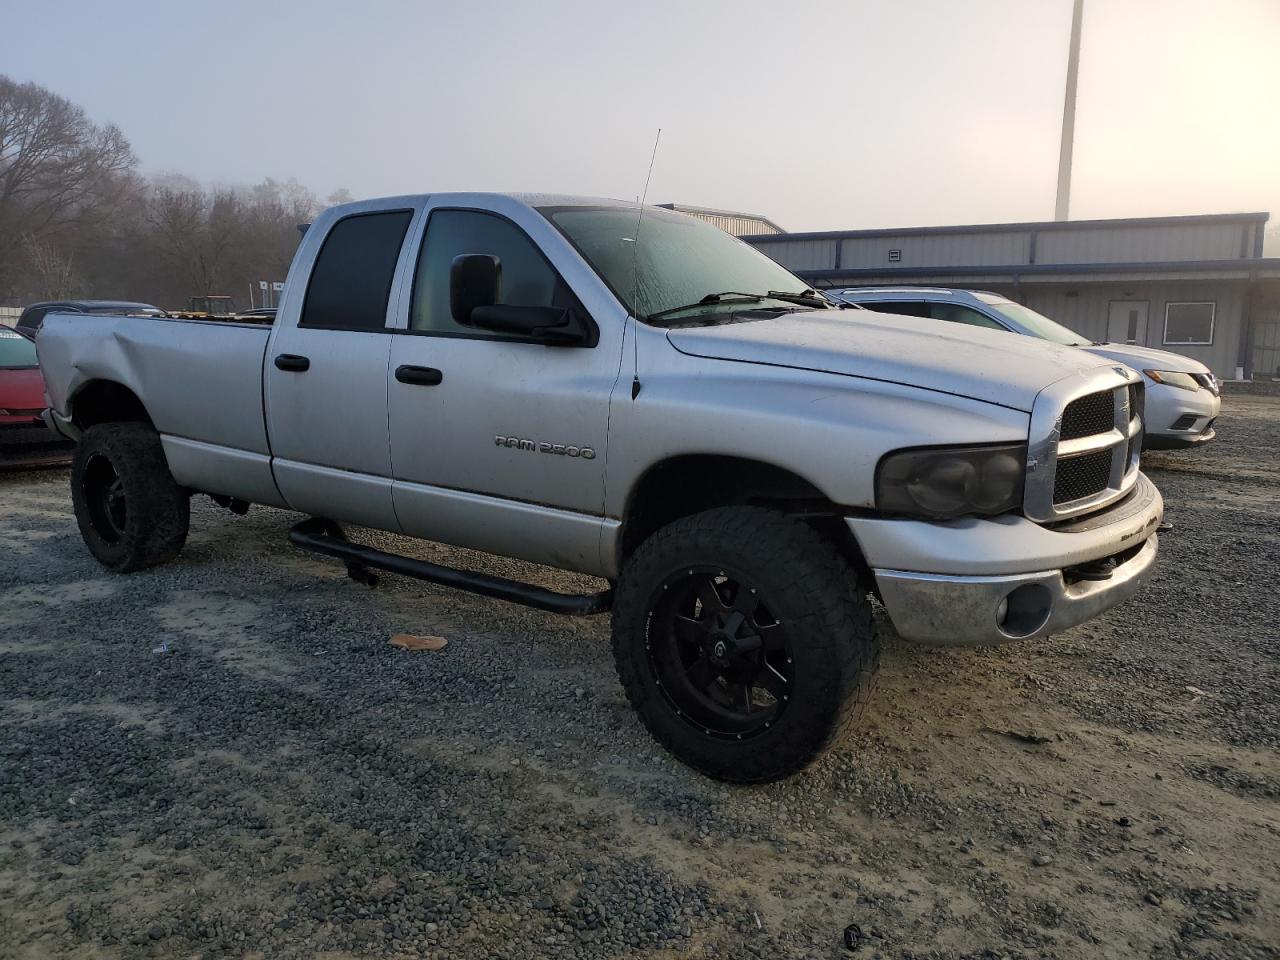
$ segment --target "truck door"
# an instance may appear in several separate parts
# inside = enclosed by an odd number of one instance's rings
[[[387,410],[387,366],[392,338],[386,324],[394,311],[392,292],[400,264],[401,248],[414,212],[408,209],[353,213],[338,220],[324,235],[309,275],[301,270],[305,291],[295,290],[280,313],[266,360],[266,412],[275,479],[282,495],[294,510],[392,531],[398,529],[392,499]]]
[[[406,328],[392,337],[389,412],[395,507],[404,533],[589,572],[598,569],[602,527],[612,522],[603,517],[605,461],[610,393],[618,377],[621,345],[611,330],[594,346],[550,346],[518,335],[498,334],[456,324],[449,306],[449,271],[455,256],[480,253],[496,256],[500,263],[500,303],[540,306],[581,306],[545,253],[515,221],[486,210],[430,208],[411,289]]]

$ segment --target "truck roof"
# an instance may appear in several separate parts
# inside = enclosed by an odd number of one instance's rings
[[[448,191],[370,198],[339,205],[334,209],[341,209],[346,207],[393,206],[399,203],[421,201],[430,198],[441,200],[457,199],[472,202],[479,198],[501,198],[512,199],[531,207],[556,206],[604,206],[635,207],[637,203],[633,200],[550,193],[488,191]],[[645,205],[656,209],[655,205]]]
[[[43,301],[30,304],[24,309],[55,307],[91,312],[104,311],[144,310],[157,310],[161,309],[149,303],[127,301],[76,299]]]

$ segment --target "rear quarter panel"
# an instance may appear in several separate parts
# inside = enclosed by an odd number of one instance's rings
[[[164,434],[265,455],[269,453],[262,406],[262,368],[270,327],[123,316],[55,315],[48,316],[35,343],[54,411],[66,416],[73,414],[77,394],[92,381],[107,380],[128,387],[142,402],[158,430]]]

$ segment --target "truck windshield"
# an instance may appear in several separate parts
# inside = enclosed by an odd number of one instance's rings
[[[709,295],[731,290],[759,296],[752,308],[796,309],[796,303],[767,296],[771,293],[799,295],[807,292],[807,284],[752,247],[705,221],[661,208],[645,207],[637,241],[637,207],[540,207],[540,211],[562,232],[629,311],[643,320],[657,314],[679,312],[684,318],[741,309],[743,301],[726,296],[710,300]]]
[[[1023,305],[1001,298],[987,296],[977,295],[994,310],[1018,326],[1023,328],[1031,335],[1063,345],[1085,346],[1091,343],[1085,337]]]
[[[33,343],[18,333],[6,327],[0,327],[0,369],[17,369],[32,368],[38,366],[36,350]]]

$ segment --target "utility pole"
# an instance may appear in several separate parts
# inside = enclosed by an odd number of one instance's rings
[[[1065,91],[1055,212],[1055,221],[1068,220],[1069,209],[1072,160],[1079,56],[1083,7],[1083,0],[1074,0]]]

